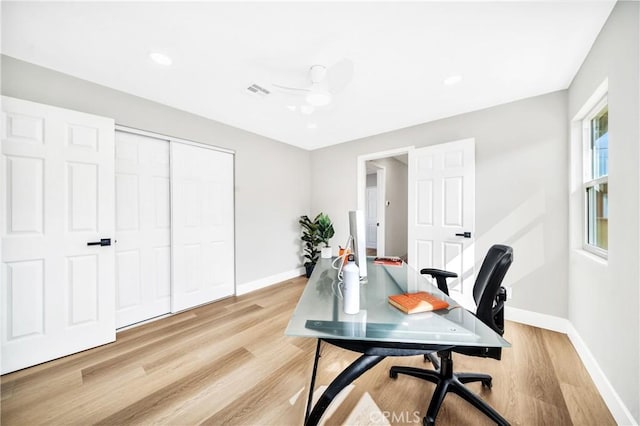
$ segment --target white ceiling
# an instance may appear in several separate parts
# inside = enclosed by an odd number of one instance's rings
[[[536,95],[567,88],[612,9],[615,0],[537,2],[320,2],[316,3],[174,2],[2,2],[2,53],[171,106],[306,149],[319,148]],[[254,82],[271,89],[271,84],[307,85],[307,69],[314,64],[332,65],[346,57],[354,63],[354,76],[342,92],[335,94],[332,103],[307,115],[298,111],[305,98],[275,92],[263,99],[250,96],[245,88]],[[149,60],[150,51],[160,51],[172,57],[173,65],[165,68]],[[444,78],[461,74],[462,82],[451,86],[443,85]]]

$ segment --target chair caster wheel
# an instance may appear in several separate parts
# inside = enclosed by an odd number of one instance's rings
[[[482,380],[482,386],[487,388],[490,389],[492,388],[492,381],[490,380]]]
[[[389,372],[389,377],[393,379],[397,379],[398,375],[397,371],[396,373],[392,368]]]

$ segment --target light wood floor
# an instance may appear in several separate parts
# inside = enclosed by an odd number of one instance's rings
[[[3,376],[1,380],[1,425],[69,424],[88,425],[164,424],[187,425],[195,424],[298,425],[302,423],[306,394],[295,395],[308,385],[315,346],[313,339],[285,337],[283,332],[306,281],[303,277],[244,296],[231,298],[119,333],[114,343]],[[487,390],[476,384],[469,385],[515,425],[611,425],[615,423],[566,336],[508,321],[505,336],[514,346],[504,351],[502,361],[454,356],[455,370],[486,372],[493,375],[493,390]],[[433,389],[433,384],[405,376],[392,381],[388,376],[388,368],[395,364],[424,366],[421,356],[386,359],[355,382],[348,396],[325,422],[329,425],[343,424],[361,398],[368,393],[392,424],[420,424]],[[491,423],[464,401],[449,394],[437,419],[439,425],[480,425]],[[325,344],[319,368],[318,386],[326,384],[358,355]]]

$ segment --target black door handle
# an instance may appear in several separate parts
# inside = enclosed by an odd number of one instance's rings
[[[95,246],[99,245],[100,246],[110,246],[111,244],[111,240],[110,238],[106,238],[104,239],[99,240],[101,241],[89,242],[88,241],[87,246]]]
[[[454,235],[458,236],[461,236],[465,238],[471,238],[471,232],[466,232],[462,233],[457,233]]]

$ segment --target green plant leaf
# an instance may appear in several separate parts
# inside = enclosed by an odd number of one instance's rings
[[[318,214],[314,220],[318,230],[318,234],[320,242],[324,244],[325,248],[329,246],[329,240],[335,235],[335,231],[333,225],[329,216],[321,212]]]

